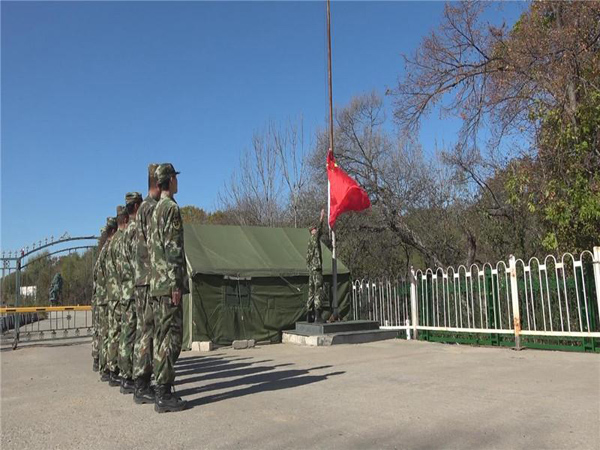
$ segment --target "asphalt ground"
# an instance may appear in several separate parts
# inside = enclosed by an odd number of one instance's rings
[[[190,402],[190,409],[179,413],[156,414],[152,405],[134,405],[132,398],[99,381],[99,376],[91,370],[90,339],[24,345],[14,352],[4,345],[1,350],[1,449],[212,449],[229,448],[252,449],[389,449],[600,449],[600,356],[592,354],[472,347],[397,340],[366,344],[311,348],[279,344],[244,350],[220,349],[207,354],[184,352],[178,363],[177,392]]]

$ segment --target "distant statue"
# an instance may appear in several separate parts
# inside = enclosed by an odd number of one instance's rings
[[[49,301],[52,307],[58,304],[60,299],[62,295],[63,281],[62,277],[60,273],[56,273],[52,280],[49,292]]]

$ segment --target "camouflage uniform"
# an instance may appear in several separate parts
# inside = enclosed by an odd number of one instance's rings
[[[98,298],[101,293],[102,287],[98,283],[99,264],[98,263],[100,253],[103,247],[102,246],[95,262],[92,275],[93,279],[92,304],[92,319],[93,329],[92,352],[95,367],[97,367],[99,359],[99,341],[100,333],[98,307]],[[99,246],[105,238],[106,233],[105,228],[102,228]]]
[[[320,310],[322,306],[323,288],[322,259],[322,254],[320,241],[323,231],[323,221],[321,221],[317,227],[317,231],[314,235],[311,233],[307,251],[306,259],[309,275],[309,286],[307,306],[308,311],[314,305],[315,310]]]
[[[133,356],[136,333],[136,326],[137,322],[134,296],[135,288],[135,243],[136,245],[135,233],[136,227],[134,218],[130,216],[129,222],[121,237],[119,250],[120,256],[119,267],[121,275],[121,285],[122,291],[121,302],[121,329],[119,347],[119,366],[122,378],[129,379],[133,379]],[[141,194],[135,192],[127,193],[126,200],[127,204],[141,202]]]
[[[136,262],[135,266],[136,288],[136,312],[137,318],[136,337],[133,362],[134,366],[133,375],[135,379],[141,378],[149,381],[152,374],[154,326],[154,316],[149,294],[150,275],[151,269],[149,251],[149,231],[150,223],[157,201],[149,194],[139,207],[135,222],[136,230]]]
[[[183,334],[183,311],[181,302],[177,305],[172,304],[171,295],[174,290],[179,289],[183,295],[188,292],[185,276],[184,236],[182,222],[179,208],[176,202],[170,197],[163,195],[156,205],[151,220],[149,249],[151,265],[150,288],[150,295],[154,297],[153,306],[155,331],[154,336],[154,374],[157,385],[172,385],[175,378],[175,364],[181,351]]]
[[[121,306],[122,292],[120,268],[120,248],[123,235],[123,231],[118,229],[111,240],[108,251],[107,260],[107,265],[109,277],[108,300],[108,315],[109,327],[107,356],[108,360],[108,369],[114,373],[118,373],[119,369],[118,355],[121,327]]]
[[[93,332],[92,337],[92,357],[95,364],[98,360],[98,336],[97,295],[97,261],[96,261],[93,268],[92,275],[92,299],[91,303],[92,321]]]
[[[95,309],[96,327],[94,336],[97,350],[99,366],[100,371],[106,370],[106,356],[104,346],[105,336],[107,332],[106,328],[107,300],[105,262],[109,240],[107,239],[99,253],[94,269],[95,279]]]
[[[111,272],[109,272],[109,249],[114,235],[110,236],[105,243],[99,255],[97,263],[98,265],[98,279],[97,284],[99,288],[97,299],[100,331],[99,354],[99,368],[101,373],[109,371],[108,363],[109,331],[110,322],[109,321],[109,299],[112,294],[112,285]],[[111,230],[115,230],[117,226],[116,220],[113,216],[107,219],[107,229]]]

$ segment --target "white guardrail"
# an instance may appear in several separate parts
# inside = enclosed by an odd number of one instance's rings
[[[352,283],[352,303],[353,319],[377,320],[382,328],[412,331],[413,338],[419,330],[434,330],[461,333],[489,333],[514,335],[516,347],[520,347],[520,336],[600,337],[600,247],[594,247],[593,252],[585,251],[578,255],[566,253],[559,259],[550,254],[543,259],[532,258],[527,261],[510,257],[508,262],[500,261],[494,265],[490,264],[441,268],[412,271],[408,278],[357,280]]]

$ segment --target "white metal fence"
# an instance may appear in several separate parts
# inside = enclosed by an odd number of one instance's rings
[[[404,329],[409,328],[412,311],[410,294],[411,284],[403,279],[398,279],[392,280],[385,278],[380,279],[354,281],[352,287],[352,312],[354,320],[364,319],[369,320],[377,320],[380,324],[381,328],[400,329]]]
[[[414,335],[420,330],[514,335],[516,346],[520,345],[520,336],[600,337],[600,247],[595,247],[593,252],[585,251],[578,255],[566,253],[559,259],[550,254],[543,259],[532,258],[527,261],[511,257],[508,262],[500,261],[495,264],[463,266],[412,271],[407,279],[354,280],[352,287],[353,319],[378,320],[382,328],[411,329]]]

